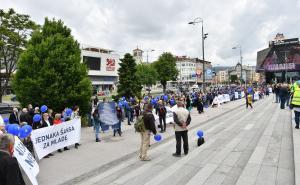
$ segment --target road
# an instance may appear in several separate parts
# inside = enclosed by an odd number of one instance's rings
[[[291,122],[291,114],[289,110],[280,110],[278,104],[273,103],[271,97],[254,103],[254,109],[246,109],[243,100],[227,103],[218,108],[207,109],[205,113],[200,115],[193,109],[191,126],[189,133],[190,153],[180,158],[175,158],[171,155],[175,150],[174,132],[170,124],[163,136],[163,141],[157,143],[152,140],[149,155],[152,160],[148,162],[139,161],[137,152],[140,142],[138,133],[134,133],[132,126],[124,125],[124,137],[112,137],[110,132],[103,134],[101,143],[94,143],[93,130],[90,128],[82,130],[82,146],[77,150],[72,148],[71,150],[40,161],[40,173],[38,177],[39,184],[89,185],[93,184],[128,185],[170,185],[190,185],[209,184],[213,185],[222,184],[228,185],[233,184],[258,184],[265,185],[270,184],[295,185],[292,127]],[[206,143],[200,147],[196,146],[197,139],[196,132],[200,129],[204,130]]]

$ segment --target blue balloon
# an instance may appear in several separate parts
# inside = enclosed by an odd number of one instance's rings
[[[19,134],[20,128],[18,124],[11,124],[8,128],[7,132],[13,135],[18,136]]]
[[[68,108],[66,110],[66,114],[67,116],[71,116],[72,112],[73,112],[72,109]]]
[[[5,118],[3,119],[5,124],[8,124],[9,122],[9,118]]]
[[[160,141],[162,139],[161,135],[157,134],[154,136],[154,140],[156,141]]]
[[[170,102],[171,105],[173,106],[175,103],[176,102],[172,99]]]
[[[6,124],[5,127],[5,129],[7,132],[11,124]]]
[[[33,117],[33,121],[35,122],[39,122],[41,120],[41,116],[39,114],[35,114]]]
[[[122,97],[122,100],[125,101],[127,99],[124,97]]]
[[[29,125],[25,125],[20,128],[19,137],[22,139],[28,137],[32,131],[32,127]]]
[[[42,105],[41,108],[41,112],[44,113],[48,110],[48,107],[46,105]]]
[[[201,138],[202,138],[204,134],[202,130],[198,130],[197,133],[198,137]]]
[[[165,102],[166,101],[168,100],[168,96],[166,95],[165,94],[163,98]]]

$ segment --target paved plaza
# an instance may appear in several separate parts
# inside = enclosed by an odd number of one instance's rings
[[[192,114],[192,121],[189,136],[190,151],[188,155],[177,159],[171,155],[175,150],[174,132],[171,125],[167,127],[167,132],[162,134],[163,140],[157,144],[152,137],[149,155],[152,160],[148,162],[143,162],[138,159],[138,152],[140,141],[140,135],[134,132],[133,126],[123,125],[124,135],[120,137],[113,137],[111,131],[102,135],[102,143],[94,142],[93,128],[83,128],[82,133],[82,146],[77,150],[72,147],[70,151],[55,154],[52,158],[40,160],[40,172],[37,178],[40,184],[90,185],[94,184],[127,185],[185,185],[198,185],[202,184],[211,185],[223,184],[228,185],[234,184],[243,185],[259,184],[264,185],[291,185],[295,184],[295,171],[293,139],[293,130],[291,122],[291,111],[287,109],[281,110],[278,104],[273,103],[273,99],[270,97],[259,101],[254,104],[254,109],[245,109],[244,99],[225,104],[218,108],[208,108],[205,113],[200,115],[193,109]],[[203,129],[206,142],[203,146],[197,147],[197,137],[196,133],[198,129]]]

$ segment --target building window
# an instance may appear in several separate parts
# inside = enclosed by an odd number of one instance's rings
[[[86,63],[90,71],[91,70],[101,70],[101,58],[99,57],[95,57],[83,56],[83,62]]]

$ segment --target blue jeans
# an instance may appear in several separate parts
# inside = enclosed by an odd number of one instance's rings
[[[297,126],[299,126],[300,114],[300,112],[296,111],[294,111],[295,115],[295,122]]]
[[[95,135],[96,139],[99,139],[100,125],[101,124],[95,124]]]
[[[128,117],[128,124],[130,124],[132,118],[131,117],[131,113],[129,111],[127,115]]]
[[[114,135],[117,131],[120,135],[121,133],[121,121],[119,121],[119,122],[115,128],[114,129]]]

